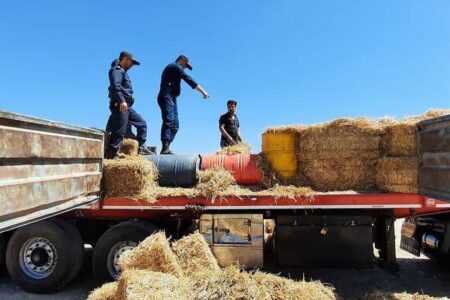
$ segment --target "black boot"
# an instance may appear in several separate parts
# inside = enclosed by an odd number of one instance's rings
[[[162,141],[162,149],[160,153],[161,154],[174,154],[174,153],[170,151],[169,146],[170,148],[170,142],[168,141]]]
[[[155,155],[155,153],[150,150],[145,144],[146,143],[142,144],[139,148],[138,153],[140,155]]]

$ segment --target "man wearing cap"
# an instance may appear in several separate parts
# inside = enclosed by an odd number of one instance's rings
[[[182,79],[193,89],[194,89],[201,93],[204,99],[208,99],[209,97],[208,93],[189,76],[184,71],[185,68],[192,70],[192,67],[189,63],[189,58],[184,55],[180,55],[175,62],[166,66],[162,73],[161,80],[160,89],[157,100],[161,110],[162,120],[161,135],[162,147],[161,154],[173,154],[169,148],[174,139],[179,127],[177,104],[177,98],[180,94],[181,90],[180,85]]]
[[[242,141],[239,128],[239,120],[235,112],[236,112],[237,101],[233,100],[229,100],[227,103],[227,108],[228,112],[222,115],[219,120],[219,129],[221,133],[221,139],[220,144],[221,148],[234,145]]]
[[[110,107],[111,114],[108,121],[107,130],[111,131],[108,147],[110,157],[116,157],[128,128],[131,132],[131,125],[137,128],[137,138],[139,145],[139,155],[154,154],[146,147],[147,125],[145,121],[132,107],[134,102],[132,85],[127,72],[133,65],[141,65],[138,61],[134,59],[131,53],[122,50],[118,60],[113,61],[109,73],[109,79],[110,83],[109,88]]]

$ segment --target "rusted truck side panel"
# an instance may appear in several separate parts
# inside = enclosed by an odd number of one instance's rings
[[[417,128],[417,134],[419,157],[420,161],[419,170],[419,194],[434,198],[446,200],[450,200],[450,115],[436,118],[420,122]]]
[[[50,216],[96,200],[99,196],[102,170],[103,144],[103,132],[99,130],[83,128],[74,126],[0,111],[0,232]]]

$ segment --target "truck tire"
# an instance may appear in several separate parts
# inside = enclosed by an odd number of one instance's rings
[[[2,268],[5,256],[5,240],[2,234],[0,234],[0,269]]]
[[[46,293],[60,289],[68,283],[73,261],[71,243],[68,243],[65,231],[59,226],[53,222],[45,220],[34,224],[23,227],[15,231],[8,243],[6,251],[6,264],[8,272],[12,280],[26,291],[36,293]]]
[[[83,265],[84,257],[84,246],[81,235],[74,225],[65,220],[58,218],[49,219],[62,228],[66,234],[68,242],[71,244],[72,255],[74,264],[71,264],[71,270],[68,278],[69,282],[74,279],[81,269]]]
[[[117,280],[121,271],[118,266],[118,259],[122,253],[137,246],[137,244],[156,231],[158,229],[148,222],[136,220],[122,222],[116,225],[107,230],[100,238],[96,244],[93,254],[93,272],[95,277],[100,283]]]

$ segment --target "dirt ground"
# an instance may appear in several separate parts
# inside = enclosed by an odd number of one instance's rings
[[[287,269],[273,270],[289,277],[310,280],[319,280],[335,287],[339,295],[346,299],[366,299],[368,293],[377,291],[384,292],[406,292],[424,294],[437,297],[450,297],[450,268],[442,266],[437,262],[422,256],[418,258],[404,251],[399,248],[401,220],[395,223],[397,246],[397,254],[400,271],[395,273],[391,273],[377,266],[370,269],[359,270],[351,269]],[[37,295],[24,292],[10,281],[4,267],[0,271],[0,299],[18,299],[22,300],[31,299],[85,299],[89,292],[96,287],[96,283],[92,276],[90,260],[92,255],[91,251],[88,251],[83,269],[74,281],[61,291],[56,293],[45,295]]]

